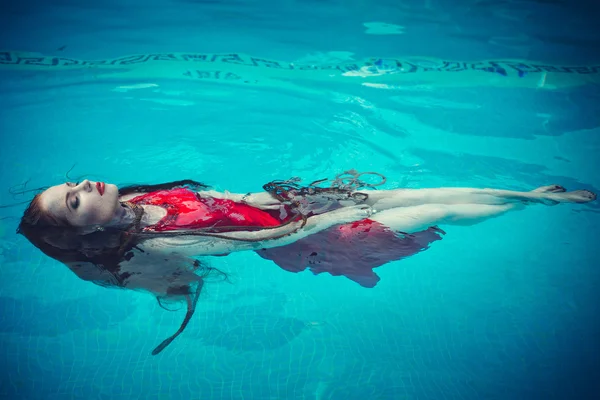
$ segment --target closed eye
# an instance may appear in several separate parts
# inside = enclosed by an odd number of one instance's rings
[[[65,204],[68,210],[72,211],[78,208],[80,201],[78,196],[72,196],[70,191],[66,194],[65,199]],[[69,187],[73,187],[78,186],[79,182],[75,183],[69,182],[64,183]]]
[[[68,192],[65,197],[65,204],[68,210],[71,211],[76,210],[79,205],[79,200],[78,196],[71,196]]]

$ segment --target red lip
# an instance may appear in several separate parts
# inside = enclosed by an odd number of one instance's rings
[[[105,184],[102,182],[97,182],[96,185],[96,187],[100,195],[102,196],[104,192],[105,188]]]

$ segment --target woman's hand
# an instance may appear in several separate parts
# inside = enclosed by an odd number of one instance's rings
[[[266,192],[261,192],[257,193],[250,193],[242,196],[241,202],[250,206],[264,210],[279,210],[283,205],[279,200],[275,198],[270,194]]]
[[[228,191],[220,192],[213,190],[197,192],[202,196],[210,197],[220,199],[227,199],[232,201],[249,205],[249,206],[264,210],[279,210],[283,203],[266,192],[252,193],[245,194],[231,193]]]

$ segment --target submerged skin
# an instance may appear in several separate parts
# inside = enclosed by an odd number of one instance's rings
[[[228,233],[225,238],[181,236],[148,240],[145,245],[156,251],[167,252],[173,249],[188,255],[216,255],[239,251],[283,246],[333,226],[369,218],[386,226],[391,230],[412,233],[427,229],[435,225],[470,225],[501,215],[509,211],[521,209],[530,204],[586,203],[596,199],[596,195],[586,190],[567,191],[559,185],[549,185],[527,192],[492,189],[458,188],[407,189],[363,191],[370,196],[364,204],[347,206],[308,218],[306,225],[300,231],[295,231],[301,222],[290,224],[286,227],[260,231],[240,231]],[[85,180],[78,184],[68,183],[54,186],[41,193],[42,208],[55,218],[79,228],[85,233],[103,227],[129,224],[133,217],[120,203],[138,195],[134,194],[119,198],[117,185],[105,184],[101,194],[97,182]],[[200,195],[242,201],[257,208],[272,210],[281,207],[279,201],[266,192],[245,195],[211,190],[199,192]],[[160,220],[166,213],[161,207],[145,205],[142,225],[151,225]],[[234,239],[254,239],[253,243]],[[281,238],[273,238],[286,233],[291,234]]]
[[[463,188],[411,189],[364,191],[369,196],[363,203],[337,204],[338,208],[324,204],[319,213],[306,219],[304,227],[300,221],[268,229],[226,232],[217,237],[186,234],[173,236],[165,234],[146,240],[133,247],[114,269],[86,261],[64,261],[83,280],[113,284],[129,289],[149,291],[156,296],[161,305],[161,299],[186,299],[187,313],[179,329],[153,350],[152,355],[158,354],[183,332],[193,314],[205,280],[195,273],[200,264],[194,257],[225,255],[235,251],[253,250],[287,271],[298,272],[308,268],[315,273],[327,272],[334,276],[343,275],[364,287],[374,287],[380,279],[373,269],[388,262],[403,259],[426,249],[433,242],[441,239],[439,225],[471,225],[535,203],[552,205],[564,202],[585,203],[596,199],[596,195],[588,191],[569,192],[557,185],[550,185],[528,192]],[[108,227],[127,227],[135,220],[134,210],[122,204],[142,193],[119,196],[118,186],[85,180],[77,184],[69,182],[51,187],[40,195],[40,210],[60,224],[75,227],[83,235]],[[281,212],[284,206],[267,192],[255,193],[246,195],[208,190],[198,192],[199,197],[227,199],[261,209]],[[140,204],[145,210],[139,225],[144,226],[157,224],[168,212],[158,205]],[[321,207],[321,200],[312,197],[306,198]]]

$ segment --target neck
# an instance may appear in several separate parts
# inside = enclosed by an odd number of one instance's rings
[[[117,210],[114,218],[108,225],[112,227],[116,227],[121,228],[127,227],[134,223],[135,223],[137,217],[135,211],[129,206],[125,203],[121,203],[121,206]]]

